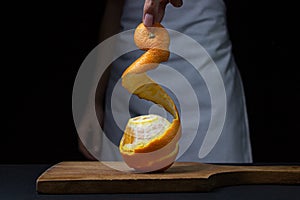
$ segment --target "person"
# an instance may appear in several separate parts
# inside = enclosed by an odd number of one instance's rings
[[[212,111],[212,92],[208,87],[207,82],[217,82],[210,79],[206,80],[203,74],[199,74],[191,64],[172,52],[167,63],[170,68],[158,72],[159,77],[165,77],[170,84],[179,82],[178,77],[170,75],[175,71],[187,79],[195,95],[198,104],[190,106],[191,97],[182,84],[176,84],[178,95],[168,91],[169,95],[173,98],[181,113],[183,124],[182,130],[183,134],[183,141],[188,142],[188,146],[184,147],[178,158],[179,161],[188,161],[218,163],[248,163],[252,162],[251,146],[246,107],[242,81],[231,51],[231,43],[227,32],[225,6],[223,0],[191,0],[187,1],[177,0],[133,0],[117,1],[107,1],[107,7],[103,17],[104,22],[101,30],[102,40],[120,32],[133,29],[142,21],[146,27],[150,27],[155,23],[160,22],[168,29],[177,31],[191,38],[202,46],[216,65],[224,84],[226,103],[226,113],[221,132],[217,140],[207,133],[210,128],[210,121],[221,111],[217,110]],[[113,115],[112,104],[128,108],[131,116],[136,116],[153,112],[163,112],[159,110],[159,106],[153,108],[153,103],[141,100],[135,96],[130,97],[129,105],[125,105],[126,100],[121,95],[114,97],[114,91],[124,70],[141,55],[141,51],[134,51],[121,56],[113,62],[107,75],[105,89],[96,96],[104,97],[96,103],[103,105],[100,109],[101,116],[99,121],[103,122],[104,132],[113,143],[117,145],[123,132],[116,123]],[[207,154],[200,156],[201,145],[214,139],[216,143]],[[106,154],[107,159],[119,160],[121,158],[115,150]],[[80,148],[84,155],[91,159],[93,158],[81,143]],[[201,118],[196,118],[195,110],[201,112]],[[192,132],[196,134],[190,137],[184,136]],[[191,127],[199,122],[198,127]]]

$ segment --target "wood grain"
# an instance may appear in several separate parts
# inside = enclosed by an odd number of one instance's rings
[[[188,162],[177,162],[165,172],[155,173],[136,173],[128,171],[124,167],[124,171],[119,171],[113,168],[121,169],[124,163],[118,162],[106,162],[90,161],[88,162],[61,162],[51,167],[38,177],[36,184],[36,188],[39,193],[56,194],[94,193],[142,193],[165,192],[206,192],[218,187],[246,184],[295,184],[300,185],[300,166],[244,166],[218,165]],[[107,164],[114,167],[112,168],[108,167]]]

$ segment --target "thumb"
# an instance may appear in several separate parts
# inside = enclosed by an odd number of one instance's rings
[[[153,25],[156,22],[160,22],[162,19],[164,15],[166,4],[169,2],[166,0],[145,0],[144,7],[143,17],[143,21],[144,25],[148,27]]]

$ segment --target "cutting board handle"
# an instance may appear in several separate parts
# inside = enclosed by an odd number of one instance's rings
[[[237,185],[248,184],[300,184],[300,166],[250,166],[218,165],[212,165],[214,171],[209,178],[212,183],[216,184],[215,186]]]

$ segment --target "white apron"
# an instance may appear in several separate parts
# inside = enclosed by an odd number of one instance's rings
[[[166,9],[165,15],[162,24],[165,28],[177,31],[186,35],[197,41],[206,51],[217,67],[225,88],[225,108],[224,123],[221,130],[214,130],[222,120],[218,120],[221,111],[212,109],[212,95],[218,95],[209,90],[208,81],[214,83],[214,78],[204,77],[184,58],[171,51],[171,55],[168,61],[161,66],[148,74],[164,84],[169,84],[164,86],[177,105],[181,114],[182,128],[182,137],[180,143],[180,150],[177,161],[190,161],[216,163],[243,163],[252,162],[252,158],[247,116],[242,82],[231,51],[231,44],[228,37],[225,14],[225,6],[222,0],[184,0],[182,8],[175,8],[169,4]],[[113,63],[105,99],[104,131],[107,137],[117,146],[122,136],[126,120],[118,124],[115,120],[117,114],[121,116],[125,107],[132,117],[143,114],[156,113],[170,117],[159,106],[155,106],[150,102],[131,96],[129,102],[125,89],[116,89],[116,84],[120,79],[121,75],[126,68],[144,52],[138,50],[122,56]],[[121,31],[133,29],[141,22],[144,0],[126,0],[124,6],[121,21]],[[105,159],[121,160],[120,154],[116,151],[106,151]],[[188,50],[188,46],[183,46],[183,51]]]

